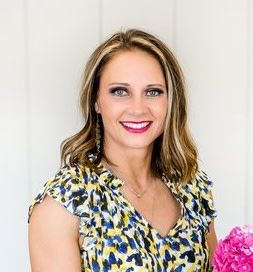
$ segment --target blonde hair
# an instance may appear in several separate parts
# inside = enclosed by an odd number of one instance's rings
[[[163,134],[155,140],[152,154],[151,167],[152,173],[159,177],[164,172],[169,179],[179,182],[185,183],[195,175],[198,170],[197,155],[197,149],[188,129],[187,124],[187,107],[186,102],[184,77],[181,68],[172,52],[161,40],[149,33],[136,29],[130,29],[125,31],[121,31],[113,35],[99,46],[90,57],[86,65],[82,84],[80,101],[83,116],[85,121],[84,126],[78,133],[63,141],[61,145],[61,163],[73,165],[76,164],[86,165],[90,167],[96,167],[100,161],[102,157],[106,157],[102,148],[98,157],[94,160],[90,160],[89,154],[96,154],[96,129],[97,115],[95,109],[95,103],[97,99],[100,78],[106,64],[117,54],[124,51],[136,49],[145,51],[155,57],[159,62],[161,66],[165,77],[168,93],[168,104],[167,115]]]

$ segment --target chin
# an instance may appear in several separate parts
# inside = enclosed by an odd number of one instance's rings
[[[128,148],[137,149],[145,149],[149,148],[153,145],[154,141],[150,141],[148,142],[140,141],[142,142],[138,141],[140,142],[131,142],[130,144],[130,142],[122,144],[122,146],[124,146]]]

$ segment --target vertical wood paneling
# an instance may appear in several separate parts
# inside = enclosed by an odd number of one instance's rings
[[[193,133],[200,149],[200,153],[205,169],[215,182],[215,193],[216,205],[219,211],[218,224],[218,234],[222,236],[233,226],[245,222],[245,208],[246,160],[246,128],[247,112],[246,108],[247,78],[247,57],[246,53],[247,43],[247,23],[245,19],[247,15],[247,1],[223,0],[205,1],[197,0],[191,1],[181,0],[177,2],[177,22],[176,37],[177,51],[184,68],[188,80],[190,109],[190,121]]]
[[[29,32],[29,40],[30,94],[30,115],[31,131],[29,132],[31,136],[31,176],[33,183],[32,193],[35,194],[40,186],[52,175],[53,175],[59,166],[60,158],[60,143],[66,138],[77,132],[81,125],[79,106],[79,90],[82,72],[88,56],[98,43],[99,23],[99,16],[98,1],[91,0],[87,1],[78,0],[73,2],[60,0],[50,1],[33,1],[29,0],[28,12]]]
[[[99,0],[75,1],[59,0],[49,1],[13,0],[0,2],[0,79],[1,167],[0,182],[2,190],[0,201],[2,219],[0,241],[1,271],[28,271],[27,228],[27,213],[28,203],[40,187],[56,170],[59,165],[60,147],[61,141],[75,132],[80,128],[81,122],[78,104],[78,96],[82,71],[87,58],[100,41],[121,28],[138,27],[160,36],[168,45],[174,49],[184,69],[188,82],[190,109],[190,125],[200,149],[201,156],[205,169],[215,182],[215,197],[219,215],[217,228],[219,236],[225,235],[231,227],[245,222],[253,224],[253,5],[250,0],[224,0],[220,1],[154,0],[127,1]]]
[[[248,87],[248,108],[249,112],[248,123],[249,128],[248,133],[249,133],[248,137],[249,141],[248,152],[248,172],[249,170],[248,177],[248,192],[249,208],[248,223],[253,224],[253,4],[251,0],[248,0],[249,14],[248,20],[249,38],[248,51],[249,55],[248,62],[249,60],[248,73],[249,78]]]
[[[24,35],[25,31],[24,16],[24,1],[18,0],[14,1],[1,1],[0,4],[0,60],[0,122],[1,126],[0,141],[1,145],[0,168],[0,180],[1,190],[0,205],[1,209],[0,242],[1,271],[7,271],[11,272],[18,271],[28,271],[27,234],[27,204],[28,192],[27,137],[27,107],[25,49],[25,44]]]
[[[144,0],[134,1],[136,0],[120,1],[109,0],[105,1],[102,1],[102,34],[104,38],[113,33],[122,29],[130,28],[140,28],[144,30],[149,31],[154,34],[162,38],[172,49],[174,45],[173,40],[174,34],[173,30],[174,24],[174,6],[172,0],[160,0],[156,1],[150,0]]]

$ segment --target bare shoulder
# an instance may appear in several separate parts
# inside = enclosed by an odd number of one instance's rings
[[[46,271],[50,272],[51,271],[57,272],[58,271],[76,271],[80,272],[81,268],[78,242],[79,232],[79,218],[68,211],[59,203],[52,198],[46,195],[43,201],[35,206],[30,219],[29,228],[29,248],[32,270],[33,272]]]
[[[47,227],[51,228],[52,227],[57,226],[57,224],[65,223],[64,224],[64,229],[69,228],[69,230],[73,230],[78,229],[79,221],[79,217],[72,214],[59,203],[53,199],[53,198],[46,195],[42,203],[36,205],[33,209],[33,213],[31,217],[30,224],[30,228],[37,225],[38,227],[45,224],[44,228]]]

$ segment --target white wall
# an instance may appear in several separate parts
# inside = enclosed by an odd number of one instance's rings
[[[248,135],[247,139],[247,169],[246,167],[247,173],[247,179],[246,181],[248,193],[247,200],[249,201],[246,218],[248,223],[253,224],[253,3],[249,0],[248,3],[247,25],[248,31],[248,38],[247,49],[248,53],[247,60],[247,96],[246,98],[248,102],[247,105],[248,114],[247,117],[247,131]]]
[[[1,162],[0,181],[2,194],[0,200],[2,214],[0,240],[1,271],[29,271],[27,243],[27,216],[28,206],[32,198],[45,181],[52,176],[59,166],[60,144],[64,139],[77,131],[81,125],[78,102],[79,87],[84,64],[92,50],[104,39],[115,31],[129,27],[138,27],[154,33],[160,37],[173,49],[184,69],[188,84],[189,102],[189,119],[192,132],[199,146],[200,156],[203,166],[215,183],[215,199],[219,214],[217,221],[217,229],[219,237],[223,236],[235,225],[246,223],[253,223],[253,54],[253,3],[249,0],[142,0],[136,1],[96,0],[76,1],[58,0],[0,0],[0,80]]]
[[[189,97],[191,102],[190,119],[193,131],[199,145],[201,157],[208,173],[215,180],[216,198],[220,216],[217,221],[220,234],[226,232],[235,224],[244,222],[246,216],[245,211],[248,204],[245,202],[247,181],[247,119],[247,96],[248,92],[247,85],[247,22],[245,18],[247,14],[247,1],[224,0],[204,1],[200,0],[184,1],[177,1],[176,46],[177,52],[184,66],[187,75],[189,86]]]
[[[18,271],[21,266],[23,271],[28,271],[27,260],[27,251],[26,234],[27,226],[26,222],[27,214],[27,201],[29,197],[28,192],[31,185],[31,180],[29,180],[27,155],[28,149],[28,114],[27,110],[28,104],[27,79],[26,52],[26,42],[25,15],[24,2],[18,0],[14,1],[5,1],[4,6],[1,0],[0,11],[0,112],[0,125],[1,129],[0,138],[1,147],[0,166],[0,185],[1,191],[0,201],[1,213],[0,236],[0,247],[1,271]]]

